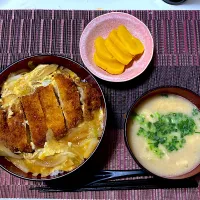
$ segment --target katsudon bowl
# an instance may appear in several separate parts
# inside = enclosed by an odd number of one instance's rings
[[[60,56],[52,55],[38,55],[34,56],[31,56],[18,61],[8,66],[0,75],[0,81],[1,87],[10,75],[17,72],[21,72],[34,70],[36,66],[44,64],[55,64],[61,66],[62,70],[68,70],[67,72],[72,76],[77,75],[80,79],[83,84],[88,83],[94,90],[98,92],[100,100],[100,110],[102,115],[101,120],[100,131],[97,137],[98,141],[93,146],[93,148],[89,154],[85,157],[82,160],[77,166],[73,167],[68,171],[62,171],[58,170],[54,172],[47,176],[41,176],[41,174],[34,175],[33,173],[27,172],[13,164],[10,160],[3,156],[0,156],[0,167],[11,174],[20,178],[27,179],[27,180],[44,181],[51,180],[74,174],[79,169],[83,167],[86,163],[94,154],[102,140],[104,133],[106,125],[107,116],[107,112],[105,99],[102,91],[99,85],[95,79],[88,70],[87,70],[78,63],[68,58]],[[72,145],[70,141],[67,145]],[[32,147],[35,148],[33,143]],[[2,154],[1,149],[0,154]],[[54,116],[51,117],[54,119]]]

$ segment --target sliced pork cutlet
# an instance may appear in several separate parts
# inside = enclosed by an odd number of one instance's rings
[[[0,110],[0,141],[4,146],[8,148],[12,151],[16,151],[15,147],[15,143],[14,136],[13,138],[9,131],[8,125],[6,119],[6,112],[2,110]]]
[[[58,140],[65,136],[66,132],[65,121],[64,117],[62,113],[61,107],[59,105],[56,95],[55,95],[53,86],[51,84],[45,87],[39,87],[37,90],[37,91],[39,95],[39,99],[45,116],[46,120],[47,127],[53,131],[54,135],[54,137]]]
[[[75,127],[82,121],[83,117],[83,115],[80,102],[80,96],[76,85],[72,80],[72,79],[66,77],[61,74],[59,74],[55,76],[55,88],[59,98],[60,104],[62,108],[63,113],[66,120],[67,128],[70,129]]]
[[[93,116],[92,111],[99,109],[101,106],[101,96],[97,89],[95,88],[90,84],[86,82],[81,82],[77,84],[78,86],[79,91],[81,95],[81,101],[83,105],[83,113],[84,119],[88,121],[93,119]]]
[[[24,112],[29,125],[31,137],[32,141],[36,147],[44,147],[44,144],[46,140],[46,134],[48,129],[46,124],[44,112],[43,113],[42,107],[40,103],[39,97],[37,92],[34,93],[26,96],[22,96],[21,100]]]
[[[13,142],[13,147],[16,151],[25,152],[31,152],[33,151],[30,144],[30,136],[29,136],[27,131],[26,128],[25,118],[21,104],[21,103],[19,100],[11,106],[11,110],[12,114],[13,115],[7,116],[7,121],[10,134],[11,136],[12,134]]]

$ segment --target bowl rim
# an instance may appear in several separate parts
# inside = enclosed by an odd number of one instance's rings
[[[155,91],[160,89],[164,89],[173,88],[182,89],[186,91],[190,92],[200,97],[200,95],[199,95],[193,91],[187,88],[178,86],[168,85],[163,85],[165,86],[161,86],[153,88],[149,90],[148,90],[141,95],[134,101],[133,102],[129,108],[127,112],[124,124],[124,139],[126,147],[128,150],[131,156],[139,167],[146,171],[151,175],[165,179],[172,179],[172,180],[177,177],[184,175],[185,174],[177,175],[179,176],[164,177],[163,175],[163,177],[156,174],[155,174],[144,167],[138,160],[135,156],[131,149],[128,141],[127,126],[130,116],[131,113],[136,104],[139,103],[142,98],[151,93]],[[198,165],[191,169],[194,170]],[[184,179],[182,178],[176,178],[179,179]],[[190,102],[192,103],[191,100]],[[186,174],[189,172],[185,173]]]
[[[117,12],[112,11],[111,12],[100,15],[91,20],[85,27],[81,35],[79,42],[80,55],[83,62],[85,66],[92,74],[101,79],[105,81],[116,83],[114,82],[126,82],[131,80],[137,77],[143,73],[146,70],[150,63],[153,57],[154,53],[154,49],[155,47],[153,37],[149,29],[145,23],[138,18],[128,13],[124,12],[120,12],[116,11]],[[111,77],[107,77],[107,75],[105,79],[105,77],[100,75],[100,76],[95,72],[97,71],[92,68],[88,68],[86,64],[85,65],[85,60],[89,60],[84,58],[86,57],[82,57],[82,55],[83,49],[81,48],[82,44],[82,40],[85,39],[85,31],[87,34],[88,30],[87,31],[88,27],[96,21],[97,21],[101,18],[105,16],[110,16],[115,15],[117,14],[123,15],[125,16],[129,18],[131,18],[130,17],[136,21],[140,22],[145,28],[148,33],[150,37],[152,46],[151,55],[147,65],[146,66],[142,71],[135,76],[133,77],[121,79],[120,80],[116,79],[116,80]],[[124,73],[123,71],[122,75]],[[119,77],[121,75],[120,73]],[[100,74],[102,74],[101,72]]]
[[[162,0],[166,3],[172,5],[179,5],[185,2],[187,0],[181,0],[178,2],[174,2],[170,0]]]
[[[102,96],[104,104],[104,119],[102,132],[101,136],[97,145],[93,151],[87,159],[85,160],[78,166],[74,169],[64,174],[58,175],[58,177],[56,177],[52,176],[52,177],[48,179],[46,178],[39,179],[35,178],[30,178],[24,177],[15,173],[10,171],[4,167],[0,164],[0,168],[1,168],[10,174],[15,176],[15,177],[30,181],[36,181],[40,182],[45,181],[50,181],[65,177],[65,176],[70,175],[74,172],[78,171],[84,164],[88,162],[95,153],[102,142],[103,137],[105,133],[107,121],[107,109],[106,100],[104,94],[100,85],[97,81],[96,79],[91,72],[82,65],[76,61],[75,61],[70,58],[66,57],[62,55],[52,54],[36,54],[34,55],[28,56],[20,59],[8,65],[4,70],[0,72],[0,76],[1,75],[10,68],[14,65],[24,60],[36,57],[47,56],[59,57],[60,58],[66,59],[74,63],[87,72],[93,79],[93,80],[97,85],[98,86]]]

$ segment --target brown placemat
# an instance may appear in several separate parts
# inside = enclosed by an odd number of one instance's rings
[[[106,145],[108,149],[107,154],[101,156],[108,157],[104,165],[105,169],[125,170],[139,168],[131,157],[125,146],[123,134],[124,117],[132,102],[142,94],[148,90],[158,86],[170,85],[186,87],[199,94],[200,74],[200,11],[121,11],[134,15],[145,23],[149,28],[153,36],[155,44],[155,50],[153,59],[147,70],[141,75],[135,79],[126,83],[110,83],[97,79],[101,86],[105,95],[108,105],[108,124],[106,132]],[[52,53],[67,56],[83,64],[80,57],[79,50],[79,42],[80,36],[85,26],[94,18],[109,11],[75,11],[19,10],[13,11],[0,11],[0,62],[1,70],[5,69],[9,64],[19,59],[30,55]],[[58,193],[40,193],[37,191],[29,191],[30,186],[43,184],[22,180],[10,175],[0,168],[0,198],[61,198],[92,199],[96,198],[105,199],[179,199],[187,200],[192,199],[200,199],[200,189],[176,189],[154,190],[105,191],[101,192]]]

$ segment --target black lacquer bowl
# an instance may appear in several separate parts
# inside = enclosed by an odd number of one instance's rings
[[[149,98],[150,98],[156,95],[165,94],[174,94],[182,97],[188,100],[192,103],[200,110],[200,96],[192,91],[185,88],[169,86],[170,87],[160,87],[149,91],[144,94],[133,103],[130,109],[127,114],[127,116],[125,122],[125,127],[124,136],[126,144],[127,147],[131,155],[138,165],[148,171],[137,159],[134,154],[130,147],[129,141],[128,138],[128,126],[132,119],[132,114],[133,114],[136,107],[141,103]],[[166,177],[163,176],[162,178],[175,179],[181,179],[188,178],[197,174],[200,172],[200,163],[191,170],[186,173],[182,174],[178,176]],[[150,171],[148,172],[151,174],[155,175],[157,174],[154,174]]]
[[[27,57],[12,64],[5,70],[0,74],[0,85],[2,85],[7,78],[9,74],[17,71],[23,69],[29,69],[40,64],[57,64],[60,66],[66,67],[76,73],[81,79],[86,81],[93,85],[100,93],[101,95],[101,103],[104,114],[104,119],[102,132],[101,137],[98,144],[96,148],[87,160],[86,159],[83,163],[73,170],[69,172],[65,172],[61,174],[54,176],[43,177],[39,176],[35,177],[30,173],[25,173],[16,167],[10,162],[3,157],[0,157],[0,167],[11,174],[17,176],[17,177],[29,180],[41,181],[57,179],[68,175],[73,174],[79,169],[83,167],[86,163],[94,154],[98,148],[100,143],[101,143],[104,133],[106,125],[107,115],[107,111],[105,99],[102,91],[99,85],[95,79],[90,72],[83,67],[78,63],[68,58],[60,56],[52,55],[37,55],[35,56]]]

